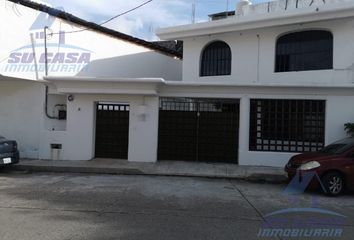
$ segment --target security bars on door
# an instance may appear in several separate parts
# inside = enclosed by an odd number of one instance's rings
[[[325,141],[325,101],[319,100],[284,100],[262,99],[251,99],[250,126],[250,137],[249,150],[254,151],[294,152],[312,152],[317,151],[323,148]]]
[[[127,159],[128,157],[129,123],[129,116],[130,106],[126,104],[114,103],[107,103],[101,102],[97,104],[96,115],[96,147],[95,145],[96,153],[96,157],[99,158]]]
[[[184,98],[160,98],[159,126],[159,135],[158,160],[165,160],[199,161],[208,162],[224,162],[237,163],[238,153],[239,107],[239,100],[235,99],[206,99]]]
[[[216,99],[206,99],[184,98],[160,98],[160,110],[167,111],[189,111],[196,112],[194,111],[205,112],[234,112],[238,111],[238,100]]]

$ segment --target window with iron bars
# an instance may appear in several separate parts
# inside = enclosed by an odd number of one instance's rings
[[[276,57],[275,72],[282,72],[301,71],[316,70],[333,69],[333,36],[331,32],[319,30],[312,30],[310,31],[305,31],[290,33],[280,37],[277,41],[276,48]]]
[[[250,151],[262,151],[285,152],[312,152],[317,151],[323,148],[325,143],[325,101],[321,100],[286,100],[264,99],[252,99],[250,113],[250,138],[249,147]]]
[[[229,45],[222,41],[216,41],[211,43],[203,50],[201,58],[200,72],[200,76],[214,76],[229,75],[231,74],[231,70],[232,54]]]

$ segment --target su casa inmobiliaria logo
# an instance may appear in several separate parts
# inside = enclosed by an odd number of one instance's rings
[[[326,239],[341,238],[343,234],[343,225],[347,217],[336,212],[320,208],[319,199],[315,197],[311,197],[311,206],[304,206],[278,210],[264,216],[264,222],[259,230],[257,236],[264,238],[273,238],[288,239],[292,238],[297,239]],[[317,180],[324,191],[326,191],[318,175],[314,172],[302,173],[298,172],[283,193],[283,194],[291,205],[298,206],[304,201],[300,201],[300,195],[302,195],[310,184],[312,180]]]
[[[55,20],[55,13],[51,14],[41,12],[36,19],[30,28],[28,37],[29,43],[31,38],[34,39],[34,43],[23,46],[20,47],[11,51],[7,59],[2,62],[0,68],[3,73],[35,73],[37,64],[37,69],[40,74],[44,74],[45,70],[46,55],[44,50],[47,46],[47,54],[48,72],[51,73],[63,73],[61,74],[70,73],[74,74],[83,70],[86,65],[91,62],[91,51],[74,45],[68,44],[66,41],[67,34],[61,30],[57,32],[51,28]],[[48,27],[47,36],[47,43],[45,47],[45,33],[44,27]]]

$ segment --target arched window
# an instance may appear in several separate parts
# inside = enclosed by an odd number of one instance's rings
[[[306,31],[291,33],[283,36],[278,39],[276,46],[276,62],[275,71],[278,72],[303,71],[314,70],[333,69],[333,34],[327,31],[317,30],[312,30],[310,31]]]
[[[201,57],[200,76],[209,76],[230,75],[231,73],[231,66],[232,56],[230,47],[225,42],[219,41],[215,41],[206,46],[203,52]]]

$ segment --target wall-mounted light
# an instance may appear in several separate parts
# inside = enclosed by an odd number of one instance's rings
[[[74,99],[74,95],[70,95],[72,94],[68,95],[68,101],[70,102],[74,101],[75,97]]]

